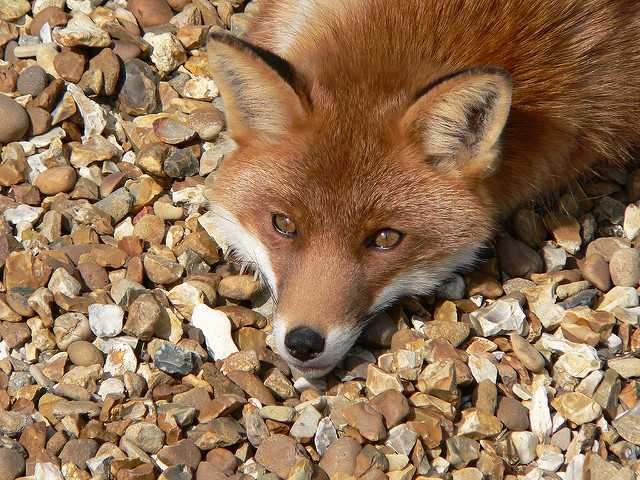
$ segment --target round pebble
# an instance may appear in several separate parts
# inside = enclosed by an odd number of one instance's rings
[[[67,351],[70,360],[74,365],[81,366],[102,365],[104,362],[104,355],[93,343],[86,341],[75,341],[68,346]]]
[[[30,125],[30,121],[25,109],[14,100],[4,95],[0,95],[0,116],[3,120],[0,124],[0,143],[4,144],[22,140],[26,134]]]
[[[17,90],[24,94],[29,94],[36,97],[43,91],[47,84],[47,75],[44,69],[38,65],[34,65],[25,69],[19,74],[17,82]]]
[[[36,179],[35,185],[43,194],[52,195],[72,190],[76,183],[77,177],[75,169],[72,167],[60,166],[62,167],[52,167],[40,173]]]
[[[637,287],[640,280],[640,251],[632,248],[621,248],[614,253],[611,257],[609,268],[613,284],[617,286],[628,287]]]

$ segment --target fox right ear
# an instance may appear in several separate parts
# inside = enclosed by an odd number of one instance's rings
[[[499,161],[500,138],[507,122],[510,113],[512,89],[510,76],[506,71],[495,67],[478,67],[446,76],[427,87],[405,114],[402,120],[404,127],[434,164],[443,170],[457,172],[469,178],[482,179],[492,174],[497,168]]]
[[[208,41],[208,54],[210,70],[219,89],[224,103],[227,125],[230,133],[236,142],[240,143],[248,137],[261,136],[269,139],[277,136],[304,119],[305,113],[305,96],[303,92],[303,82],[289,63],[275,54],[255,46],[228,33],[215,32],[210,34]]]

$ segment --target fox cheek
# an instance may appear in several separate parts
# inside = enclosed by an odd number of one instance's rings
[[[368,313],[370,316],[384,309],[402,297],[423,295],[430,294],[456,270],[464,266],[468,266],[474,263],[482,243],[476,243],[470,245],[434,264],[419,265],[399,272],[385,285],[381,288],[374,298]]]
[[[208,214],[212,221],[203,222],[203,226],[222,249],[225,254],[233,253],[241,262],[245,262],[259,273],[274,299],[277,298],[277,279],[272,265],[271,256],[266,246],[240,222],[236,216],[220,205],[212,205]]]

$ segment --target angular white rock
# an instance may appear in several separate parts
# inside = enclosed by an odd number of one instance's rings
[[[86,97],[80,88],[75,85],[70,83],[67,88],[68,91],[72,96],[80,112],[84,125],[84,135],[83,140],[93,136],[102,134],[107,125],[107,115],[100,105]]]
[[[541,441],[543,441],[551,435],[552,429],[552,423],[547,393],[544,385],[539,385],[534,391],[529,410],[530,423],[532,432],[536,434]]]
[[[560,368],[576,378],[584,378],[592,372],[599,369],[601,365],[596,349],[587,345],[581,344],[575,348],[561,355],[554,366],[554,368]]]
[[[56,293],[60,293],[68,297],[75,297],[81,292],[81,283],[77,280],[62,267],[60,267],[54,271],[50,278],[48,285],[49,290],[54,294]]]
[[[522,431],[518,432],[511,432],[510,436],[521,464],[526,465],[532,462],[536,456],[536,448],[538,444],[538,439],[534,433],[526,431]]]
[[[65,480],[60,469],[57,465],[50,463],[36,463],[34,470],[34,480]]]
[[[191,324],[195,327],[200,329],[204,335],[207,348],[210,356],[215,360],[221,360],[238,351],[238,349],[231,336],[231,322],[225,313],[211,308],[204,304],[198,304],[193,310],[191,320]]]
[[[320,420],[314,438],[314,444],[319,455],[322,457],[328,448],[338,437],[335,427],[330,417],[325,417]]]
[[[488,380],[495,384],[497,379],[497,368],[490,360],[483,356],[473,354],[469,356],[468,365],[471,371],[471,372],[477,383],[480,383],[485,380]]]
[[[17,225],[21,223],[27,223],[33,225],[41,216],[44,211],[44,209],[40,207],[35,207],[24,204],[21,204],[14,208],[10,208],[4,211],[4,217],[6,221],[14,225]]]
[[[477,310],[470,314],[470,318],[475,327],[481,332],[483,336],[492,336],[511,333],[521,333],[526,315],[518,301],[516,299],[507,298],[498,300],[491,304]]]
[[[137,360],[133,349],[128,345],[124,343],[119,343],[112,346],[106,359],[104,367],[104,371],[115,377],[118,376],[122,376],[127,372],[135,372],[137,367]]]
[[[123,326],[124,310],[119,305],[111,304],[106,305],[102,304],[93,304],[88,307],[88,316],[90,327],[94,334],[98,337],[114,337],[122,331]]]
[[[315,436],[319,422],[323,416],[314,408],[310,406],[303,410],[291,428],[289,434],[301,443],[306,443]]]

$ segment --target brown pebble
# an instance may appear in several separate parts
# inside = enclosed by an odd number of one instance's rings
[[[54,195],[63,192],[67,192],[72,190],[76,182],[77,177],[75,169],[72,167],[60,166],[62,167],[52,167],[39,174],[36,179],[35,184],[41,192],[47,195]]]
[[[102,365],[104,362],[104,355],[97,347],[90,342],[81,340],[71,343],[67,349],[69,359],[74,365],[81,366]]]
[[[64,49],[62,52],[58,53],[54,59],[54,67],[61,78],[72,83],[78,83],[82,77],[85,70],[86,59],[84,55],[75,51],[68,49]]]

